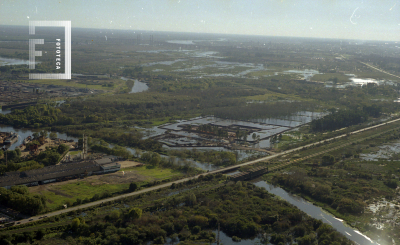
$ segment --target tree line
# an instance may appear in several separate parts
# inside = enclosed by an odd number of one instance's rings
[[[12,186],[10,190],[0,187],[0,204],[11,208],[22,213],[30,215],[35,215],[40,213],[46,209],[46,199],[43,195],[31,194],[29,192],[28,187],[24,186]]]

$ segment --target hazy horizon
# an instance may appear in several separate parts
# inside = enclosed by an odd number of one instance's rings
[[[180,0],[158,1],[128,1],[112,2],[105,0],[97,0],[79,1],[75,0],[59,1],[21,1],[17,0],[2,3],[0,7],[0,21],[1,25],[27,26],[30,20],[71,20],[73,27],[82,28],[124,30],[157,31],[191,33],[226,34],[265,36],[318,38],[389,41],[400,41],[400,2],[385,0],[377,2],[370,0],[345,1],[339,0],[324,1],[304,0],[296,1],[292,0],[254,1],[250,3],[241,0],[211,1],[188,1]]]

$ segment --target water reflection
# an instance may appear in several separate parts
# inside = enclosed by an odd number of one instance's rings
[[[340,219],[336,218],[319,207],[314,206],[314,205],[300,197],[291,195],[280,187],[276,187],[264,181],[259,181],[253,184],[257,185],[256,186],[264,188],[269,192],[275,195],[280,197],[309,215],[313,218],[318,219],[332,226],[339,232],[345,236],[349,239],[359,244],[374,244],[378,245],[378,243],[373,241],[369,238],[361,233],[359,231],[345,225]]]
[[[0,114],[4,114],[3,115],[11,113],[11,110],[4,110],[0,109]]]
[[[29,65],[29,60],[16,59],[12,58],[8,58],[0,57],[0,66],[11,65]],[[37,64],[41,62],[35,62]]]
[[[28,137],[28,136],[32,136],[35,131],[33,131],[29,129],[18,129],[11,126],[0,126],[0,132],[13,132],[17,133],[19,137],[18,138],[17,142],[16,142],[8,147],[9,150],[13,150],[17,147],[23,144],[24,139]],[[57,138],[65,140],[74,140],[74,142],[78,142],[78,138],[72,137],[67,135],[63,133],[57,133]]]
[[[136,79],[133,79],[134,83],[133,87],[132,88],[130,93],[137,93],[145,91],[147,91],[149,88],[147,84]],[[120,78],[125,81],[129,80],[133,80],[128,78],[123,77]]]

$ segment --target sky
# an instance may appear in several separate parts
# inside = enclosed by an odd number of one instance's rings
[[[109,29],[143,30],[206,33],[240,34],[270,36],[309,37],[347,39],[400,41],[400,0],[142,0],[0,0],[0,25],[28,25],[30,20],[70,20],[73,27]]]

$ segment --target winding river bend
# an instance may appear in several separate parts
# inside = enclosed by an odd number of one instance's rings
[[[35,131],[28,129],[23,128],[21,129],[15,128],[11,126],[0,125],[0,132],[13,132],[18,134],[18,141],[13,144],[7,147],[9,151],[10,150],[14,150],[14,149],[22,144],[23,144],[24,139],[28,137],[28,136],[32,136]],[[57,138],[65,140],[74,140],[76,143],[78,140],[78,138],[70,136],[67,135],[67,134],[55,132],[57,133]]]
[[[321,208],[316,206],[300,197],[294,196],[290,194],[281,188],[270,184],[264,181],[253,182],[254,184],[259,187],[265,188],[268,192],[280,197],[309,215],[314,218],[322,221],[330,225],[338,231],[349,239],[357,244],[363,245],[367,245],[371,244],[376,245],[380,244],[372,240],[368,237],[364,235],[359,231],[345,225],[343,221],[326,212]]]

